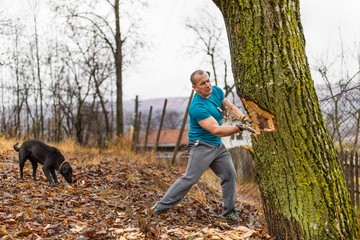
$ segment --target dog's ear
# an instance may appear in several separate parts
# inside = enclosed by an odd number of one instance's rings
[[[72,173],[72,169],[70,165],[70,164],[67,163],[63,165],[61,169],[61,173],[65,174],[69,172]]]

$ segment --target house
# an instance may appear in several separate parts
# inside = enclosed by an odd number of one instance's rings
[[[161,131],[159,142],[157,151],[167,153],[172,156],[180,131],[179,129],[166,129]],[[222,141],[226,148],[229,149],[241,146],[247,146],[252,147],[251,139],[251,135],[249,131],[244,131],[237,134],[231,135],[233,136],[222,137]],[[158,132],[159,131],[155,130],[148,135],[147,145],[146,147],[148,151],[154,148]],[[182,136],[181,142],[179,148],[179,152],[186,150],[188,142],[188,134],[189,130],[185,129]],[[144,147],[145,137],[145,132],[142,131],[140,134],[140,140],[139,138],[138,148],[142,149]],[[231,122],[224,122],[224,125],[231,125]]]
[[[251,134],[251,133],[247,131],[243,131],[241,132],[230,136],[224,137],[222,137],[222,142],[228,150],[229,149],[237,147],[244,146],[252,147]],[[223,125],[234,125],[237,124],[228,120],[223,120]]]
[[[159,157],[170,158],[172,158],[173,153],[177,142],[180,131],[179,129],[164,129],[166,130],[162,130],[160,136],[157,151]],[[155,145],[158,132],[156,129],[155,131],[153,131],[148,135],[146,147],[148,151],[153,149]],[[182,137],[178,151],[179,151],[179,154],[187,149],[188,139],[188,134],[189,130],[185,129],[183,132]],[[145,133],[141,133],[139,138],[138,148],[142,149],[144,148],[145,140]]]

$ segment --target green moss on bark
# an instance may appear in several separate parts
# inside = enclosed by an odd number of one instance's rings
[[[265,212],[271,234],[279,239],[359,239],[359,225],[344,183],[343,174],[331,140],[328,134],[322,116],[310,72],[305,52],[305,41],[300,20],[299,7],[299,1],[280,1],[258,0],[251,1],[239,0],[214,0],[223,14],[228,33],[231,52],[234,78],[236,82],[238,94],[248,107],[246,101],[254,102],[262,109],[273,114],[276,124],[276,131],[262,132],[253,138],[255,155],[255,164],[259,175],[260,187],[263,199]],[[250,114],[252,109],[247,109]]]

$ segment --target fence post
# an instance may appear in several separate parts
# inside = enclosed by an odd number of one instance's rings
[[[359,193],[360,195],[359,190],[359,165],[358,152],[356,152],[355,155],[355,182],[356,180],[355,184],[355,188],[356,189],[355,191],[356,197],[355,206],[358,213],[359,207]]]
[[[159,127],[157,136],[154,148],[154,152],[156,153],[158,147],[161,131],[164,118],[167,102],[167,99],[165,99],[162,113]]]
[[[136,150],[136,134],[137,128],[136,130],[137,126],[138,112],[138,95],[136,95],[135,102],[135,115],[133,124],[134,130],[133,128],[132,143],[132,150]]]
[[[194,90],[192,90],[189,98],[188,103],[183,120],[179,134],[176,145],[174,149],[173,156],[172,155],[171,165],[174,165],[175,163],[176,157],[178,152],[179,146],[180,145],[183,133],[187,119],[188,112],[190,104],[192,100],[194,92]]]
[[[354,152],[351,152],[350,155],[350,175],[349,173],[350,181],[350,186],[351,198],[353,205],[355,202],[355,200],[354,195],[355,197],[354,190],[354,177],[355,179],[354,174],[354,161],[353,156],[354,158]]]
[[[137,128],[136,135],[135,148],[135,152],[137,152],[138,148],[137,148],[139,141],[140,126],[141,124],[141,112],[139,112],[138,117],[138,119],[136,125],[137,125],[136,130]]]
[[[152,106],[150,106],[149,114],[148,119],[146,131],[144,145],[143,151],[145,152],[146,150],[148,137],[150,126],[151,120],[152,110]]]
[[[350,182],[349,175],[348,156],[348,152],[346,151],[345,150],[344,159],[345,174],[346,180],[346,186],[349,190],[349,180]]]
[[[337,151],[337,152],[339,159],[340,164],[343,171],[345,177],[344,165],[343,158],[344,157],[342,152]]]

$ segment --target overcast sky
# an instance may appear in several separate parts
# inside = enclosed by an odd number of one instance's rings
[[[124,82],[125,95],[124,97],[128,99],[138,95],[142,99],[162,97],[190,96],[191,86],[189,82],[189,76],[191,72],[199,68],[203,68],[207,66],[204,58],[197,57],[197,58],[192,57],[184,47],[189,44],[192,40],[189,36],[189,32],[184,30],[184,22],[187,17],[195,15],[198,7],[208,3],[215,8],[217,7],[209,0],[152,0],[149,12],[150,18],[147,18],[149,35],[153,42],[155,49],[147,60],[143,60],[142,64],[137,68],[137,72],[130,77],[131,81]],[[301,16],[306,42],[306,50],[310,64],[328,52],[335,51],[340,48],[340,32],[345,46],[349,48],[360,42],[360,0],[346,0],[342,1],[334,0],[300,0]],[[219,10],[217,16],[221,21],[221,15]],[[314,74],[312,78],[317,78]]]
[[[206,56],[193,56],[186,47],[192,44],[194,39],[185,28],[185,20],[192,16],[196,16],[201,6],[210,6],[214,11],[214,16],[223,22],[221,14],[211,0],[150,0],[148,12],[144,16],[144,25],[142,29],[146,37],[145,42],[151,42],[153,47],[149,50],[144,50],[140,53],[143,60],[132,71],[126,71],[123,84],[124,94],[124,99],[134,99],[137,94],[141,100],[153,98],[189,96],[191,91],[191,85],[189,81],[190,74],[195,70],[208,68]],[[360,43],[360,0],[300,0],[301,16],[306,42],[306,51],[311,66],[317,59],[329,53],[337,51],[340,47],[340,33],[345,48],[355,50],[354,45]],[[19,10],[19,2],[25,12],[26,0],[0,0],[0,5],[5,11],[21,17]],[[314,73],[312,78],[316,81],[318,77]],[[5,10],[2,6],[7,6]]]

